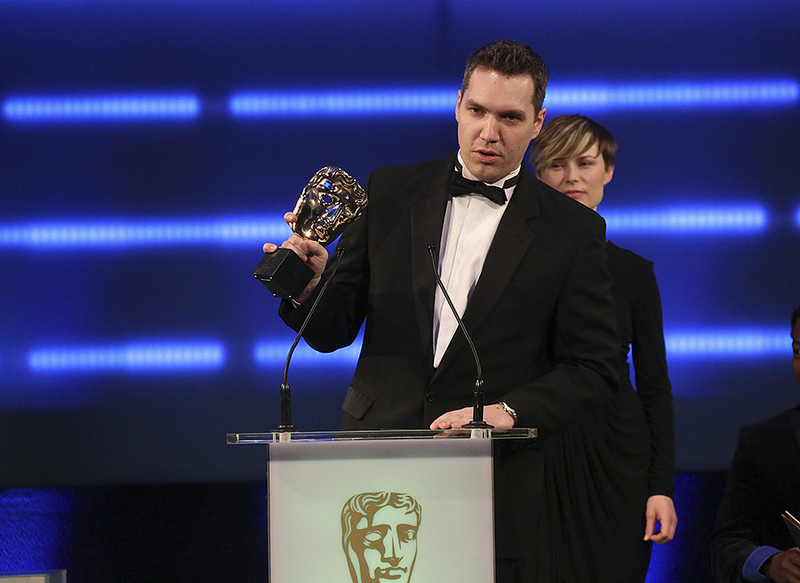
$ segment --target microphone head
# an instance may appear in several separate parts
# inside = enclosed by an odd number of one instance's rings
[[[433,245],[429,245],[428,244],[427,249],[432,260],[435,264],[435,260],[438,258],[437,253],[437,247]]]

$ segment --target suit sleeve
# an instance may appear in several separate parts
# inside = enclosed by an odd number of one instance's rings
[[[567,273],[560,290],[555,308],[552,350],[552,369],[531,383],[516,388],[507,394],[508,403],[517,410],[519,426],[538,427],[540,437],[546,437],[571,424],[579,421],[600,407],[618,388],[618,340],[615,311],[611,293],[611,277],[608,271],[605,244],[605,222],[596,214],[569,262]]]

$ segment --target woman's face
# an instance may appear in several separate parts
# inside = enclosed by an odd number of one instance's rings
[[[607,168],[598,148],[598,144],[594,144],[582,154],[567,158],[553,160],[548,166],[538,171],[537,176],[541,181],[592,209],[596,210],[603,198],[604,186],[610,182],[613,175],[614,166]]]

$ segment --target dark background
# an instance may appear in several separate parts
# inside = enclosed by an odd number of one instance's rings
[[[226,433],[265,431],[279,423],[278,396],[283,356],[292,338],[276,316],[277,302],[251,277],[263,241],[283,239],[280,218],[318,167],[339,165],[363,182],[373,167],[442,157],[456,150],[456,124],[451,111],[309,115],[294,111],[279,117],[236,117],[229,112],[228,99],[239,92],[301,91],[450,90],[454,107],[466,57],[475,47],[503,37],[529,42],[544,58],[551,72],[551,96],[571,87],[789,81],[796,89],[800,73],[800,21],[795,0],[709,2],[593,1],[532,2],[449,0],[388,3],[363,0],[180,0],[115,2],[110,0],[0,0],[0,98],[5,106],[17,98],[128,95],[191,95],[199,99],[199,115],[176,119],[16,119],[5,110],[0,123],[0,485],[16,488],[256,481],[263,477],[263,450],[225,445]],[[678,335],[741,332],[785,336],[785,347],[731,354],[702,349],[668,352],[675,397],[679,471],[689,476],[727,468],[740,425],[769,416],[799,400],[790,365],[789,314],[800,301],[800,275],[793,261],[800,249],[797,223],[800,120],[797,96],[783,102],[609,107],[548,103],[549,115],[584,112],[607,126],[620,143],[616,172],[600,211],[609,218],[609,238],[653,260],[661,288],[667,341]],[[8,233],[38,225],[136,224],[158,222],[209,224],[219,220],[248,221],[280,228],[226,240],[202,238],[129,245],[18,243]],[[106,348],[158,342],[203,342],[219,347],[224,357],[213,366],[144,370],[133,368],[40,370],[28,364],[32,350]],[[291,376],[296,424],[307,430],[335,429],[356,353],[314,359],[299,352]],[[769,217],[763,229],[751,231],[614,231],[613,212],[699,206],[719,209],[732,205],[758,205]],[[253,356],[259,343],[275,343],[278,355],[263,363]]]

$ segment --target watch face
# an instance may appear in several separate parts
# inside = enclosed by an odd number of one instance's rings
[[[517,418],[517,414],[515,410],[511,408],[508,404],[504,402],[499,403],[503,410],[512,417],[515,422],[516,422]]]

